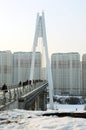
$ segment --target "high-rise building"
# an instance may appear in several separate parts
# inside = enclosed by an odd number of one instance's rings
[[[14,75],[13,78],[14,76],[13,80],[14,84],[18,84],[20,81],[23,82],[27,80],[29,80],[30,76],[31,64],[32,56],[32,52],[15,52],[13,55],[13,69],[14,67],[13,71]],[[41,53],[40,52],[36,52],[35,63],[34,68],[35,66],[34,73],[34,79],[40,79],[41,73]]]
[[[9,86],[13,85],[12,84],[12,77],[13,71],[12,66],[13,68],[13,61],[12,63],[13,59],[11,51],[0,51],[0,85],[1,87],[3,83],[4,85],[4,83],[8,85]]]
[[[82,57],[82,95],[85,96],[86,96],[86,55],[85,53]]]
[[[58,53],[52,54],[51,58],[52,74],[53,80],[54,90],[54,94],[67,95],[80,95],[81,91],[81,72],[80,57],[79,53],[75,53],[71,52],[72,53]]]

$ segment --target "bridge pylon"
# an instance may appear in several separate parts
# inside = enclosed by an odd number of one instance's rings
[[[35,60],[35,56],[36,48],[38,44],[38,38],[40,38],[41,36],[43,43],[43,47],[45,48],[45,52],[46,64],[46,70],[47,72],[46,73],[48,77],[49,91],[49,95],[50,109],[54,109],[53,98],[53,83],[52,79],[51,66],[48,53],[47,39],[46,35],[45,20],[44,16],[44,12],[43,11],[41,17],[38,12],[36,22],[36,27],[34,39],[33,46],[32,58],[31,67],[30,76],[30,80],[33,80],[34,68]]]

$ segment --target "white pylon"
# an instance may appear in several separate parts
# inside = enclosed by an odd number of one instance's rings
[[[47,75],[48,77],[49,91],[49,95],[50,105],[50,109],[54,109],[53,98],[53,85],[52,78],[51,67],[49,58],[48,53],[47,39],[46,34],[45,21],[44,16],[44,12],[42,12],[42,16],[39,16],[39,13],[37,14],[36,27],[34,39],[33,45],[32,60],[31,65],[30,80],[33,80],[34,69],[35,59],[35,55],[36,49],[38,42],[38,38],[41,37],[43,41],[43,45],[45,49],[46,64]]]

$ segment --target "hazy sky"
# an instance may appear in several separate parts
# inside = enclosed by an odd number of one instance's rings
[[[36,19],[37,12],[41,13],[43,10],[45,14],[45,16],[46,29],[48,46],[49,53],[60,52],[79,52],[82,56],[82,54],[86,53],[86,0],[0,0],[0,50],[11,50],[12,52],[19,51],[31,51],[33,43],[34,35],[35,31],[35,27]]]

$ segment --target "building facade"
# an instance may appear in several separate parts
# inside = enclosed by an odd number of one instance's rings
[[[70,52],[72,53],[58,53],[52,54],[51,59],[52,75],[53,79],[54,93],[54,94],[67,95],[80,95],[81,93],[81,72],[80,57],[79,53],[74,53]]]
[[[85,96],[86,96],[86,55],[85,53],[82,57],[82,95]]]
[[[8,85],[9,86],[13,85],[12,84],[13,72],[13,64],[12,60],[13,62],[13,57],[11,51],[0,51],[0,85],[1,87],[4,83]]]
[[[14,73],[13,78],[13,82],[14,84],[18,84],[20,81],[23,82],[27,80],[29,80],[30,76],[31,63],[32,59],[32,52],[15,52],[13,55],[13,75]],[[36,52],[35,61],[35,65],[34,63],[35,68],[34,71],[34,75],[33,79],[40,79],[41,73],[41,53],[40,52]]]

